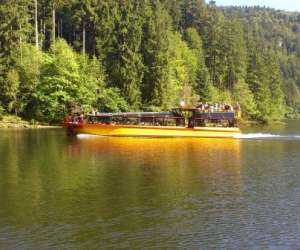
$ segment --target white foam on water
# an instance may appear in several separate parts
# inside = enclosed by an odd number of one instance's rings
[[[282,135],[266,133],[250,133],[248,134],[242,134],[234,136],[235,139],[270,139],[274,138],[274,139],[293,140],[298,140],[300,139],[300,135]],[[78,139],[82,139],[97,138],[105,137],[106,136],[87,134],[78,134],[76,135]]]
[[[98,137],[102,137],[103,136],[88,134],[77,134],[77,136],[76,134],[77,138],[82,139],[94,138]]]
[[[261,133],[252,133],[248,134],[243,134],[235,136],[234,138],[239,139],[256,139],[273,138],[279,138],[283,136],[279,135],[271,134]]]
[[[300,139],[300,135],[299,134],[295,135],[280,135],[276,134],[260,133],[250,133],[248,134],[243,134],[235,136],[234,138],[239,139],[271,139],[288,140],[298,140]]]

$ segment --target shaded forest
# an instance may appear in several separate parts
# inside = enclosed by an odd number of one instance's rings
[[[233,7],[223,8],[217,7],[214,1],[207,3],[203,0],[30,0],[0,0],[0,117],[4,114],[14,114],[27,119],[34,119],[40,121],[60,121],[73,107],[80,107],[84,112],[96,108],[100,111],[153,111],[164,110],[178,106],[180,100],[184,100],[189,104],[199,101],[214,103],[241,103],[244,118],[266,122],[283,118],[285,116],[295,116],[300,113],[300,14],[259,7]]]

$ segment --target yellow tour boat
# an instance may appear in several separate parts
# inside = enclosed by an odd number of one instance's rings
[[[233,138],[240,135],[241,131],[237,126],[237,116],[235,111],[226,110],[218,111],[212,111],[202,110],[195,108],[179,108],[166,112],[138,112],[116,113],[104,113],[90,114],[85,117],[80,116],[75,118],[68,117],[64,119],[63,125],[66,129],[69,135],[84,134],[88,134],[104,136],[141,137],[195,137],[228,138]]]

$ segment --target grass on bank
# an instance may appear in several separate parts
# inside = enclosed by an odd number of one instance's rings
[[[29,121],[23,120],[22,118],[15,115],[10,115],[4,114],[6,115],[0,115],[0,128],[33,128],[52,127],[59,127],[57,126],[50,126],[50,125],[46,123],[42,123],[37,121],[33,119]]]

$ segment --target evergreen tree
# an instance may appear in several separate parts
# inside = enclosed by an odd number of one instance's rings
[[[286,113],[300,113],[300,35],[299,14],[257,7],[217,7],[214,1],[207,3],[203,0],[82,0],[2,0],[0,7],[0,112],[15,113],[28,119],[59,120],[67,111],[66,107],[71,103],[75,104],[86,110],[93,106],[101,110],[114,111],[147,109],[152,110],[168,109],[177,105],[180,98],[185,100],[192,104],[198,97],[203,102],[239,102],[243,109],[244,117],[267,121],[280,118]]]
[[[197,30],[202,31],[201,22],[202,24],[205,13],[206,8],[204,0],[182,0],[181,3],[181,26],[184,30],[185,29],[192,27],[196,28]]]
[[[224,28],[224,16],[218,10],[215,4],[211,3],[208,7],[205,17],[204,34],[204,46],[206,53],[206,64],[208,68],[210,73],[210,77],[214,85],[220,89],[223,88],[223,83],[225,78],[226,66],[223,62],[224,56],[224,48],[222,43],[223,41],[222,32]]]
[[[169,98],[168,103],[173,106],[177,106],[179,104],[180,100],[184,100],[187,105],[191,105],[195,103],[199,98],[195,95],[195,88],[197,75],[198,65],[199,60],[196,53],[191,49],[188,46],[181,38],[180,34],[176,33],[171,37],[170,72],[170,82],[168,86],[167,86],[169,90],[172,90],[168,96]]]
[[[9,89],[13,86],[17,86],[17,78],[17,74],[14,68],[17,58],[22,59],[22,44],[30,39],[29,38],[32,31],[32,27],[30,22],[32,17],[31,15],[30,8],[32,3],[28,0],[14,0],[10,1],[6,0],[3,0],[0,5],[0,15],[1,19],[0,28],[0,97],[2,102],[7,109],[11,110],[10,105],[11,101],[11,97]],[[7,77],[11,77],[11,79],[7,79]],[[15,87],[11,88],[15,90]]]
[[[222,83],[222,87],[229,90],[233,89],[235,84],[239,81],[243,81],[245,79],[247,64],[246,53],[247,53],[245,44],[244,39],[244,34],[243,29],[239,21],[235,18],[231,17],[230,19],[226,21],[224,27],[222,37],[222,45],[221,43],[222,51],[221,53],[223,58],[222,64],[225,66],[225,72],[224,82]]]
[[[63,13],[66,17],[69,27],[72,31],[76,33],[76,40],[72,42],[76,48],[80,48],[83,53],[95,54],[95,39],[96,25],[96,21],[98,17],[96,12],[98,7],[98,1],[85,0],[83,1],[75,1],[70,9],[70,11],[64,10]],[[78,36],[78,41],[77,39]]]
[[[129,104],[131,110],[139,110],[141,103],[141,89],[140,91],[143,75],[143,67],[142,56],[140,52],[140,49],[142,37],[142,27],[143,23],[141,15],[141,3],[133,0],[124,2],[120,1],[118,5],[114,4],[112,6],[113,16],[114,25],[111,27],[104,26],[103,28],[112,28],[112,33],[109,34],[109,47],[104,51],[105,55],[104,61],[107,66],[107,73],[109,77],[111,85],[119,88]],[[107,42],[106,37],[104,37],[101,42],[103,45]]]
[[[232,94],[233,98],[234,101],[240,104],[242,112],[242,116],[247,119],[255,119],[258,115],[256,103],[253,94],[249,88],[248,84],[242,79],[241,79],[234,85]]]
[[[188,28],[185,32],[185,33],[184,37],[187,42],[188,45],[192,50],[194,54],[197,58],[197,68],[195,73],[195,77],[193,85],[196,94],[199,95],[201,101],[204,102],[209,102],[215,100],[213,99],[217,99],[216,95],[216,89],[213,87],[208,70],[205,64],[205,56],[204,54],[202,40],[197,31],[195,28]]]
[[[285,112],[284,105],[284,94],[282,90],[282,78],[276,54],[272,50],[268,50],[266,56],[265,64],[267,67],[267,71],[272,73],[268,75],[271,102],[270,113],[270,118],[273,119],[282,119]]]
[[[250,41],[252,46],[253,46],[249,52],[248,59],[247,73],[246,80],[247,83],[254,96],[258,111],[257,115],[257,119],[266,122],[270,119],[270,112],[271,112],[270,108],[271,98],[268,79],[268,74],[263,56],[265,52],[263,46],[259,44],[255,41]]]
[[[148,6],[146,14],[146,20],[144,26],[144,36],[142,46],[142,51],[144,60],[145,70],[143,81],[143,103],[148,106],[159,108],[164,107],[164,108],[169,106],[169,97],[173,90],[169,88],[170,78],[170,38],[172,31],[170,16],[158,0],[152,6]]]
[[[15,115],[19,115],[18,114],[20,103],[18,99],[19,91],[19,87],[20,83],[19,76],[18,72],[14,69],[10,69],[7,73],[6,80],[7,84],[4,87],[4,93],[6,97],[8,109],[9,113],[13,111]]]

